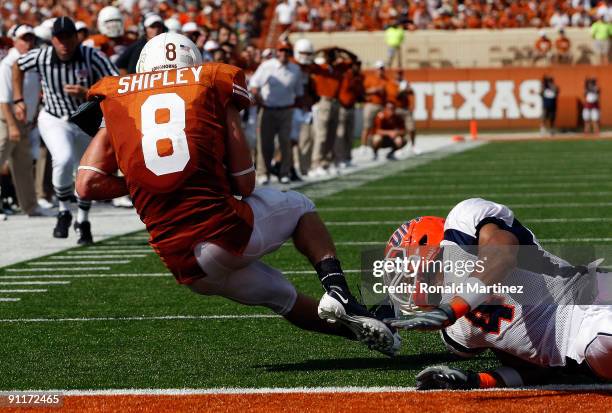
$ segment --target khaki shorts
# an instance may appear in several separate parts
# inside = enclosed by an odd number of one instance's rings
[[[363,109],[363,126],[364,130],[368,131],[372,129],[374,125],[374,120],[376,116],[382,109],[382,105],[370,103],[365,103]]]
[[[413,114],[413,112],[407,109],[396,109],[396,112],[402,117],[403,117],[405,125],[405,128],[407,132],[411,132],[415,131],[416,127],[415,126],[415,122]]]

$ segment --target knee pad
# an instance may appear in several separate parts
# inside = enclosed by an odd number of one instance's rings
[[[599,377],[605,380],[612,380],[612,335],[603,333],[598,333],[594,339],[588,344],[585,350],[585,358],[588,365],[593,372]]]
[[[209,275],[195,281],[190,287],[193,291],[205,295],[218,295],[246,305],[259,305],[267,307],[279,314],[283,315],[289,312],[293,307],[297,298],[297,292],[292,284],[278,271],[256,260],[247,266],[224,275],[220,274]]]

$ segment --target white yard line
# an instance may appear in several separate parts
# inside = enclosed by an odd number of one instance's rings
[[[68,261],[70,262],[64,261],[45,261],[31,262],[26,265],[36,266],[55,265],[67,265],[71,264],[78,265],[106,264],[127,264],[131,262],[130,260],[103,260],[98,261],[82,260],[76,261]],[[81,257],[74,257],[75,260]]]
[[[258,319],[281,318],[281,316],[270,314],[245,314],[243,315],[179,315],[157,316],[138,316],[116,317],[88,317],[66,318],[29,318],[7,319],[0,319],[0,324],[21,323],[53,323],[76,322],[89,322],[122,321],[156,321],[179,320],[223,320]]]
[[[90,255],[81,254],[77,255],[64,256],[66,255],[48,257],[49,259],[54,260],[70,260],[90,258],[90,259],[121,258],[140,258],[149,256],[149,254],[116,254],[112,255],[102,254],[96,254]],[[154,252],[151,249],[150,252]]]
[[[21,298],[0,298],[0,302],[17,302],[21,300]]]
[[[161,277],[172,278],[172,273],[130,273],[132,274],[124,273],[107,273],[105,274],[55,274],[33,275],[0,275],[0,280],[5,279],[61,279],[98,278],[138,278]]]
[[[422,188],[442,190],[451,189],[466,189],[470,190],[474,189],[481,190],[488,188],[498,189],[505,188],[509,189],[514,188],[557,188],[580,187],[592,187],[593,183],[581,181],[568,181],[561,183],[534,183],[530,182],[526,183],[492,184],[483,184],[476,182],[472,184],[436,184],[435,187],[430,184],[426,183],[421,184],[407,183],[395,185],[382,184],[380,185],[355,188],[354,191],[391,191],[396,190],[401,191],[414,190],[418,188]],[[605,187],[612,185],[612,182],[602,182],[597,185]]]
[[[111,269],[111,267],[78,267],[58,268],[54,267],[38,268],[23,268],[19,269],[9,268],[5,269],[5,271],[10,272],[31,272],[62,271],[93,271],[98,270],[103,271],[107,271]]]
[[[67,251],[66,254],[78,256],[83,255],[92,255],[97,254],[101,255],[110,253],[114,254],[121,253],[150,253],[154,251],[150,247],[144,248],[140,247],[137,249],[130,248],[130,246],[125,246],[125,249],[119,249],[115,246],[113,246],[112,249],[107,249],[100,247],[95,248],[91,247],[85,250],[71,251]]]
[[[49,290],[45,289],[0,289],[0,293],[4,294],[19,293],[45,293]]]
[[[528,198],[551,197],[569,197],[592,196],[607,196],[612,195],[612,191],[601,191],[581,192],[569,191],[567,192],[532,192],[528,193],[524,192],[504,193],[478,193],[478,197],[491,198],[497,197],[510,198]],[[445,199],[449,198],[466,197],[465,193],[440,193],[436,194],[422,195],[418,194],[402,195],[403,194],[391,195],[379,195],[374,199],[406,200],[411,199]],[[335,199],[349,199],[347,200],[363,199],[363,196],[342,195]],[[336,197],[332,195],[330,198],[334,199]]]
[[[66,285],[72,283],[69,281],[11,281],[7,282],[0,282],[0,285]]]
[[[542,391],[540,390],[557,391],[573,391],[577,392],[592,391],[612,391],[612,384],[584,384],[582,385],[550,385],[516,388],[501,388],[468,390],[439,390],[417,391],[415,387],[385,386],[350,386],[316,387],[239,388],[233,387],[207,388],[182,388],[172,389],[138,388],[77,390],[71,389],[52,389],[16,390],[0,392],[1,395],[12,394],[58,393],[64,396],[162,396],[205,395],[244,395],[267,394],[283,394],[304,393],[308,394],[331,393],[407,393],[416,392],[420,394],[446,392],[472,393],[473,392],[482,393],[502,391],[509,392]]]
[[[532,219],[519,220],[524,223],[534,224],[535,223],[565,223],[569,222],[576,223],[604,222],[608,222],[612,221],[612,217],[589,217],[585,218],[554,218]],[[331,226],[368,226],[391,225],[399,225],[406,221],[397,220],[399,221],[326,221],[324,225]]]
[[[404,206],[379,206],[335,207],[326,207],[316,208],[320,211],[333,212],[368,211],[393,211],[412,210],[435,209],[447,209],[449,210],[456,205],[424,205],[420,206],[416,205],[406,205]],[[593,203],[587,202],[582,203],[578,202],[572,203],[547,203],[525,204],[513,204],[509,205],[510,208],[515,209],[554,208],[573,208],[596,207],[605,207],[612,206],[612,202],[597,202]]]

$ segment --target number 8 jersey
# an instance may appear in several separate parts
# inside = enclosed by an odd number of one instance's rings
[[[194,247],[200,242],[213,242],[233,254],[240,255],[250,239],[253,222],[252,211],[247,204],[233,197],[225,164],[226,109],[231,103],[240,111],[251,104],[243,72],[237,68],[226,64],[208,63],[203,65],[159,72],[142,73],[126,76],[104,78],[90,89],[89,95],[103,98],[101,105],[108,134],[120,169],[124,175],[135,207],[150,234],[150,243],[180,283],[189,283],[203,274],[194,257]]]

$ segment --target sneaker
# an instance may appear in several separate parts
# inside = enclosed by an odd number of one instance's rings
[[[4,221],[8,219],[7,218],[6,214],[2,213],[0,213],[0,221]]]
[[[257,184],[260,185],[269,185],[270,183],[270,178],[267,176],[261,176],[257,178]]]
[[[114,207],[121,208],[133,208],[133,204],[129,196],[126,195],[112,200],[112,204]]]
[[[57,223],[53,231],[53,237],[58,238],[67,238],[71,222],[72,222],[72,214],[68,211],[60,211],[57,216]]]
[[[38,206],[43,209],[51,209],[55,206],[52,203],[47,200],[43,198],[41,198],[37,200]]]
[[[290,180],[293,182],[302,182],[302,180],[300,176],[297,172],[297,171],[293,166],[290,171]]]
[[[415,155],[419,155],[421,154],[421,150],[419,150],[419,149],[415,147],[417,146],[412,146],[411,148],[411,152]]]
[[[329,176],[327,171],[325,168],[321,167],[318,167],[314,169],[310,171],[309,170],[308,176],[312,178],[322,178],[327,177]]]
[[[345,298],[339,291],[332,290],[333,297],[330,293],[325,293],[321,299],[318,308],[319,317],[326,320],[331,323],[338,322],[348,327],[355,335],[359,341],[367,345],[370,349],[378,351],[388,356],[392,357],[399,353],[401,346],[401,338],[398,334],[391,331],[389,327],[381,321],[375,318],[369,313],[365,307],[360,304],[352,297]]]
[[[397,160],[395,153],[395,151],[391,151],[386,155],[386,159],[392,161]]]
[[[279,182],[282,184],[289,184],[291,181],[289,177],[285,176],[281,177],[283,178],[280,178]]]
[[[84,221],[80,223],[75,221],[74,227],[75,231],[79,237],[77,241],[77,245],[88,245],[93,244],[93,240],[91,230],[91,225],[89,221]]]
[[[27,214],[30,217],[51,217],[56,215],[56,213],[51,209],[45,209],[37,205],[34,209]]]

